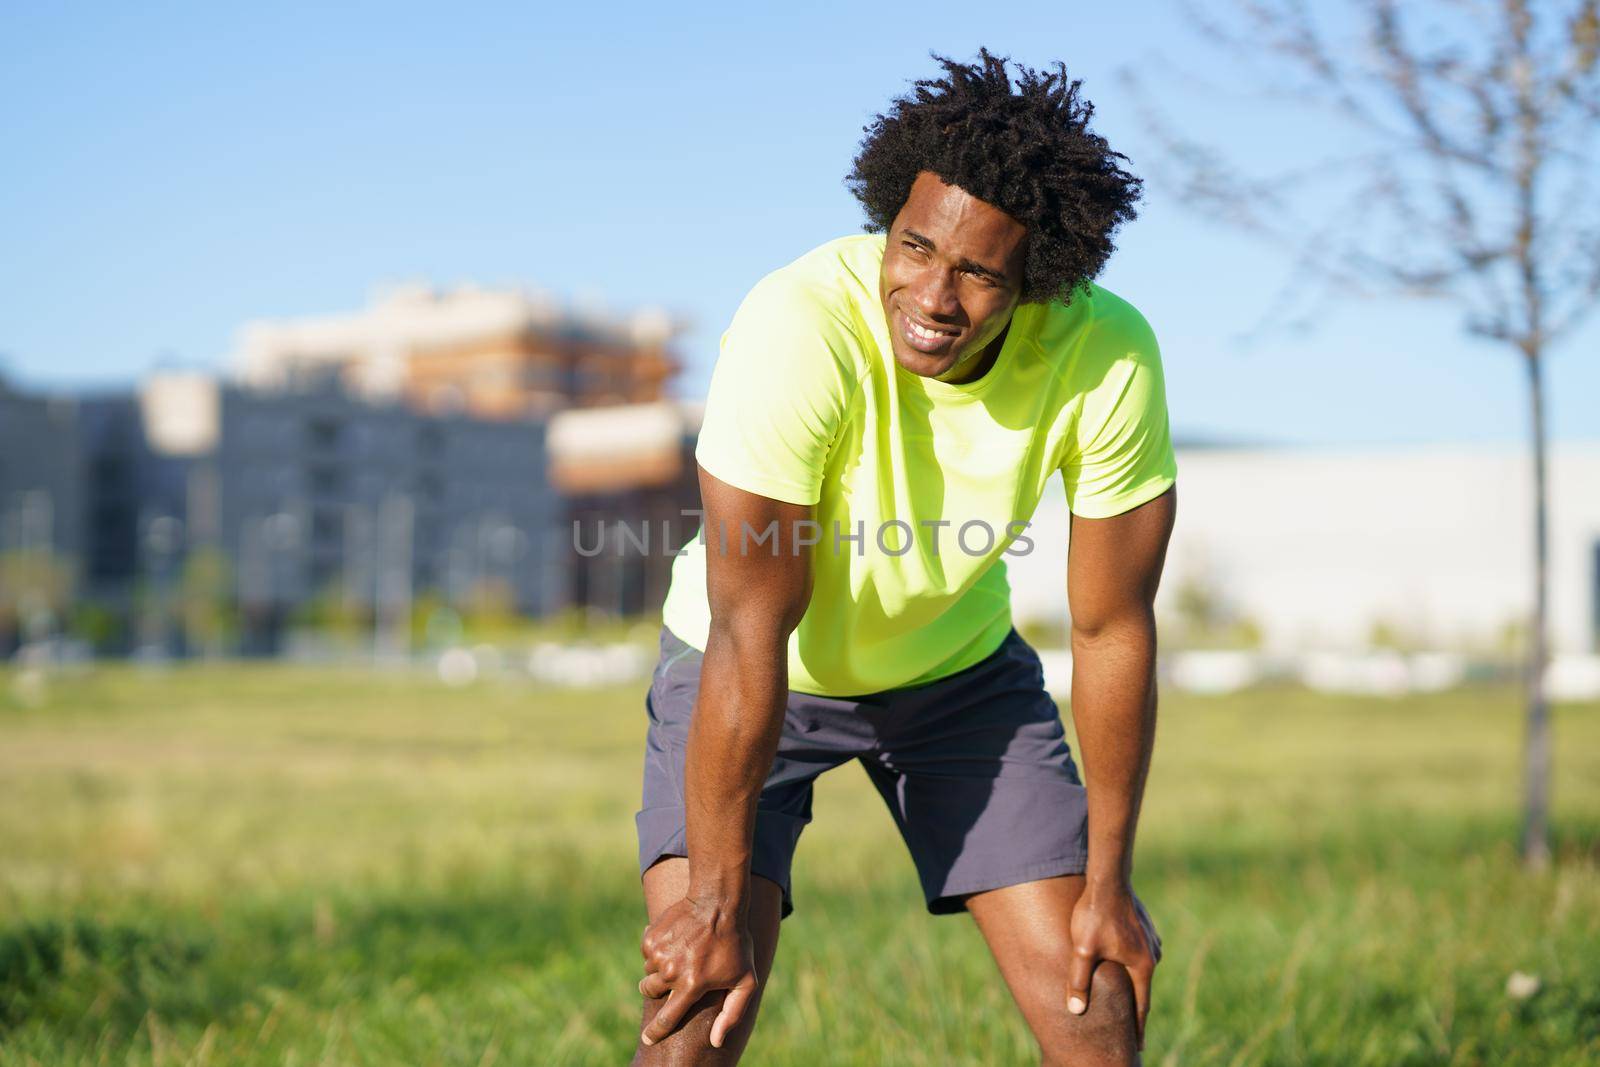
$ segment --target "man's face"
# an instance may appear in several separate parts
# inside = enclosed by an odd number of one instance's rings
[[[920,173],[887,236],[879,286],[896,361],[911,373],[953,382],[966,381],[984,362],[985,349],[1004,332],[1020,296],[1024,263],[1026,228],[1012,216],[927,172]]]

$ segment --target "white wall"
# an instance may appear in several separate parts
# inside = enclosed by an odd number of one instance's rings
[[[1532,547],[1531,471],[1524,450],[1510,446],[1432,446],[1383,449],[1179,450],[1179,516],[1158,607],[1169,608],[1174,591],[1189,577],[1201,577],[1263,628],[1269,648],[1361,647],[1379,619],[1444,647],[1492,644],[1507,624],[1525,618],[1530,602]],[[1566,444],[1551,449],[1551,618],[1556,649],[1583,652],[1594,646],[1595,552],[1600,540],[1600,444]],[[1059,488],[1042,503],[1029,531],[1036,544],[1030,556],[1008,558],[1016,619],[1053,618],[1063,612],[1068,517]]]

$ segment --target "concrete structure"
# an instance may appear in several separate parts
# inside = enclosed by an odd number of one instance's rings
[[[80,550],[82,496],[79,475],[81,460],[77,429],[77,405],[70,399],[28,395],[15,391],[0,379],[0,552],[48,549],[64,556],[75,556]]]
[[[183,545],[179,523],[189,508],[184,463],[161,455],[148,440],[137,396],[131,392],[115,392],[77,397],[77,432],[82,454],[81,484],[84,497],[82,571],[85,594],[118,612],[132,611],[138,582],[173,583],[182,564]]]
[[[80,475],[81,455],[76,427],[76,406],[69,400],[28,396],[15,391],[0,380],[0,658],[8,654],[32,631],[44,632],[59,625],[70,604],[76,582],[76,562],[81,549],[83,495]]]
[[[692,455],[700,405],[668,401],[569,409],[550,419],[493,419],[418,411],[401,397],[354,396],[344,385],[347,366],[307,364],[273,387],[250,387],[199,373],[161,372],[135,390],[51,398],[0,391],[0,553],[51,548],[53,565],[69,580],[52,599],[47,630],[58,629],[76,602],[110,614],[117,637],[96,642],[110,651],[182,643],[178,617],[200,595],[243,621],[246,651],[271,651],[294,614],[335,604],[349,617],[398,619],[412,599],[429,594],[462,608],[495,605],[533,617],[577,604],[609,613],[648,612],[664,598],[674,549],[695,529],[698,486]],[[5,589],[0,570],[0,637],[9,651],[22,636],[18,588]],[[578,528],[610,538],[601,552],[579,553]],[[202,552],[211,562],[206,586],[193,581]]]
[[[233,561],[239,603],[247,615],[274,631],[289,611],[321,595],[385,614],[402,613],[416,596],[431,591],[456,604],[496,590],[518,612],[534,616],[561,607],[562,503],[549,486],[542,421],[492,422],[464,416],[422,415],[399,403],[380,404],[352,397],[331,374],[317,381],[302,376],[293,390],[246,389],[197,375],[164,375],[151,378],[140,392],[141,420],[152,452],[163,462],[182,466],[182,533],[187,551],[213,546]]]
[[[664,400],[655,403],[571,410],[554,415],[549,422],[550,481],[566,500],[568,524],[568,600],[610,614],[629,614],[657,610],[665,599],[674,554],[698,529],[700,500],[697,467],[692,454],[703,413],[702,403]]]
[[[1179,449],[1180,511],[1158,605],[1169,620],[1178,615],[1182,597],[1211,602],[1225,615],[1254,624],[1268,649],[1358,649],[1380,638],[1409,646],[1498,651],[1523,630],[1531,603],[1532,549],[1531,473],[1525,449],[1511,445],[1472,447],[1431,446],[1357,449]],[[1600,444],[1557,443],[1551,458],[1551,634],[1555,651],[1576,654],[1600,648]],[[1064,619],[1068,521],[1063,492],[1043,502],[1030,530],[1034,552],[1007,560],[1018,620]]]
[[[403,286],[379,295],[368,308],[353,313],[249,323],[240,330],[232,365],[240,381],[255,388],[283,388],[305,374],[335,369],[348,389],[362,398],[386,402],[402,399],[416,409],[441,414],[468,413],[481,418],[512,419],[540,415],[567,407],[647,402],[660,399],[681,365],[670,345],[680,326],[662,311],[649,308],[626,317],[565,309],[547,295],[530,290],[463,287],[441,292],[425,286]]]

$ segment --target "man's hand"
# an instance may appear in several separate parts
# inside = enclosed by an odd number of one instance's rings
[[[1130,891],[1124,888],[1096,890],[1091,884],[1080,897],[1071,917],[1070,928],[1073,950],[1070,972],[1069,1011],[1081,1015],[1087,1010],[1092,976],[1095,966],[1102,961],[1113,961],[1123,965],[1131,978],[1135,994],[1139,1048],[1143,1048],[1145,1023],[1149,1008],[1152,979],[1156,963],[1153,952]]]
[[[639,985],[640,994],[653,999],[668,998],[641,1033],[641,1041],[648,1046],[668,1036],[678,1025],[691,1007],[709,992],[728,990],[710,1033],[710,1045],[720,1048],[728,1032],[738,1024],[759,985],[753,958],[753,945],[745,918],[738,910],[687,896],[667,909],[644,933],[641,944],[646,975]]]

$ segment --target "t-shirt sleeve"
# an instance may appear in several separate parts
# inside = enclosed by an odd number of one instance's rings
[[[721,339],[720,351],[713,372],[695,453],[698,464],[721,481],[753,493],[794,504],[817,503],[828,453],[842,420],[853,380],[850,362],[838,335],[839,326],[816,296],[782,276],[768,276],[747,295]]]
[[[1085,377],[1083,398],[1061,465],[1071,513],[1086,518],[1104,518],[1124,513],[1162,494],[1175,483],[1177,468],[1170,432],[1162,364],[1154,334],[1141,314],[1125,303],[1097,324],[1087,344],[1093,348],[1079,368]]]

